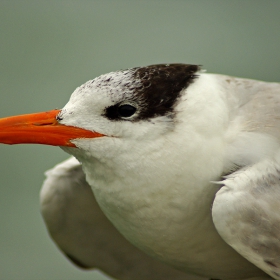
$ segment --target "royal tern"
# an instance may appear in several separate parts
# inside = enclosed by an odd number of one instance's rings
[[[8,144],[33,143],[56,145],[77,158],[81,166],[72,158],[49,172],[41,193],[42,212],[50,233],[61,249],[75,261],[85,266],[94,266],[96,262],[90,247],[98,236],[119,240],[126,244],[121,253],[123,258],[131,245],[105,220],[105,216],[128,241],[149,256],[131,247],[136,260],[144,259],[140,271],[153,258],[181,271],[215,279],[280,279],[280,222],[278,213],[280,193],[278,188],[280,176],[280,109],[280,84],[205,73],[197,65],[175,64],[161,64],[112,72],[93,79],[76,89],[64,109],[0,119],[0,142]],[[159,262],[150,265],[151,274],[161,270]],[[106,225],[98,233],[99,217]],[[108,245],[103,245],[105,255],[109,253]],[[106,226],[112,230],[112,235],[105,230]],[[95,198],[103,212],[98,209]],[[91,209],[86,214],[82,209]]]

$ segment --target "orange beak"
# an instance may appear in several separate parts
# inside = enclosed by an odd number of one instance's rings
[[[105,136],[96,132],[95,132],[72,126],[68,126],[58,123],[56,117],[61,110],[51,110],[53,111],[7,117],[0,119],[0,143],[10,144],[33,143],[60,146],[77,147],[70,140],[81,138],[95,138]]]

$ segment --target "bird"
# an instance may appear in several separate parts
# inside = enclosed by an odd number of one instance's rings
[[[40,196],[42,214],[51,236],[61,249],[73,262],[82,267],[99,267],[109,274],[120,279],[203,279],[242,279],[251,280],[280,279],[279,217],[280,141],[280,84],[216,74],[206,73],[200,65],[173,63],[138,67],[107,73],[85,83],[74,91],[68,103],[60,110],[8,117],[0,119],[0,143],[7,144],[34,143],[59,146],[72,157],[48,172]],[[94,254],[93,246],[100,257]]]

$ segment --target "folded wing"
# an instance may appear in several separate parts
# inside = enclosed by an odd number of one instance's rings
[[[244,257],[271,276],[275,279],[280,279],[280,151],[274,157],[265,159],[253,165],[242,169],[228,176],[220,183],[224,185],[217,193],[213,205],[212,213],[214,223],[217,230],[225,241]]]

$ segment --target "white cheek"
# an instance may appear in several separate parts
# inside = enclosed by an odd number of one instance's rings
[[[108,125],[108,120],[103,116],[104,112],[104,108],[106,108],[110,102],[104,98],[100,100],[94,99],[90,96],[84,96],[78,99],[75,94],[64,107],[61,111],[60,116],[63,119],[59,122],[65,125],[78,127],[83,128],[89,130],[100,132],[104,130]]]
[[[114,136],[118,137],[123,138],[138,140],[144,139],[147,140],[154,140],[163,135],[173,130],[174,122],[169,118],[164,116],[162,117],[152,118],[151,120],[129,121],[116,121],[114,129]]]

